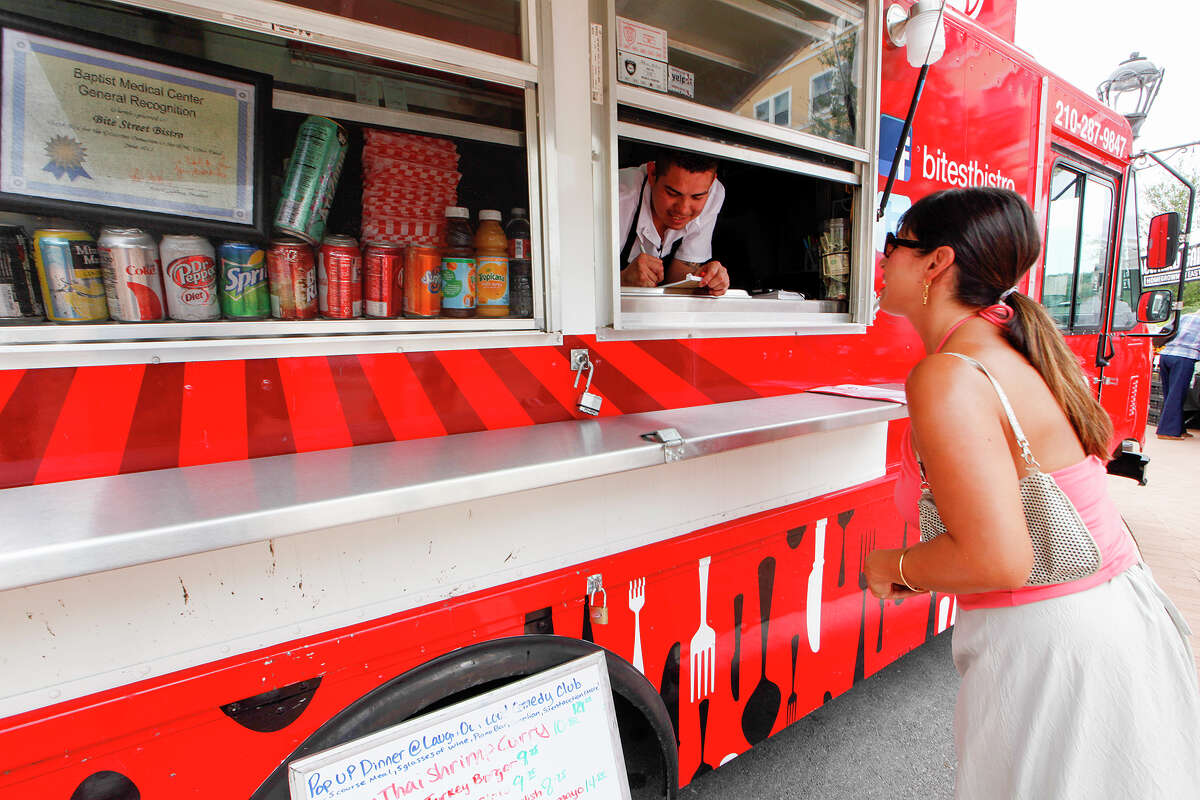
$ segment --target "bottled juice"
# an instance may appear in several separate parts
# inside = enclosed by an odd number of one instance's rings
[[[473,232],[469,220],[469,212],[466,208],[451,206],[444,209],[447,220],[447,247],[444,251],[441,264],[442,282],[442,317],[467,318],[476,316],[477,290],[476,286],[477,272]]]
[[[480,223],[474,238],[478,295],[476,312],[478,317],[504,317],[509,315],[508,256],[508,240],[500,226],[501,215],[499,210],[489,210],[479,211]]]
[[[532,317],[532,281],[530,241],[531,237],[530,224],[524,208],[513,208],[510,212],[510,219],[504,229],[508,238],[510,262],[509,269],[510,315],[514,317]]]

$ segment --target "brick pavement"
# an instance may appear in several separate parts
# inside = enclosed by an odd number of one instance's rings
[[[1194,438],[1182,441],[1158,440],[1151,426],[1146,433],[1145,453],[1150,457],[1147,486],[1139,486],[1129,478],[1108,477],[1110,491],[1158,582],[1177,605],[1193,630],[1192,643],[1200,671],[1200,430]]]

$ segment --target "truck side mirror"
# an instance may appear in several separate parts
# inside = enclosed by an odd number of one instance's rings
[[[1180,215],[1176,212],[1167,212],[1154,216],[1150,223],[1147,256],[1147,269],[1152,270],[1157,270],[1172,266],[1178,254],[1179,244]]]
[[[1154,324],[1165,322],[1171,315],[1171,307],[1173,298],[1171,290],[1159,289],[1144,292],[1139,296],[1137,317],[1139,322]]]

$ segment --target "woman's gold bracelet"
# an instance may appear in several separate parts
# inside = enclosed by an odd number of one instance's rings
[[[920,592],[921,590],[914,587],[909,583],[905,577],[903,569],[903,562],[905,556],[911,548],[906,548],[901,551],[899,558],[898,570],[900,579],[906,588],[914,592]]]

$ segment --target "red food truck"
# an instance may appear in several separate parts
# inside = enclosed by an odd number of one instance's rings
[[[908,137],[901,137],[919,72],[889,34],[885,3],[872,0],[649,2],[642,0],[462,0],[330,3],[323,0],[1,0],[3,36],[0,222],[37,235],[45,256],[42,304],[65,301],[56,323],[17,310],[0,328],[0,785],[4,798],[286,798],[290,762],[602,648],[633,797],[663,797],[749,749],[954,623],[954,597],[939,594],[887,604],[870,597],[860,570],[869,549],[915,541],[891,503],[906,409],[893,399],[923,347],[904,322],[874,313],[882,238],[913,200],[943,187],[1007,186],[1027,197],[1045,227],[1045,253],[1025,287],[1059,322],[1115,423],[1113,470],[1140,476],[1152,349],[1136,316],[1140,286],[1128,123],[1014,47],[1015,0],[954,2],[938,13],[946,54],[930,68]],[[204,244],[274,257],[276,212],[305,194],[340,248],[382,243],[415,254],[444,245],[445,206],[528,220],[527,281],[510,250],[508,303],[483,316],[398,313],[342,319],[285,317],[314,298],[293,272],[285,303],[271,273],[275,318],[172,318],[170,306],[126,322],[76,316],[103,272],[77,259],[103,226],[188,237],[185,294],[200,303],[253,281],[240,272],[226,287]],[[725,198],[711,232],[711,255],[727,267],[733,286],[724,296],[619,284],[621,176],[669,150],[714,157]],[[444,267],[409,291],[466,283]],[[311,158],[310,117],[333,149]],[[433,779],[403,796],[443,796]],[[895,180],[877,221],[883,186],[895,166]],[[283,248],[321,258],[294,237]]]

